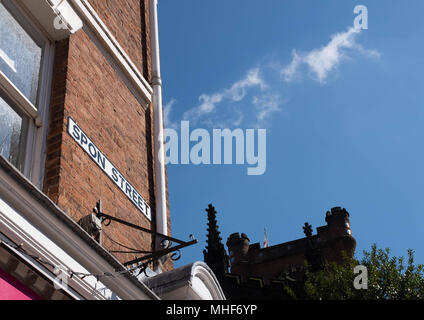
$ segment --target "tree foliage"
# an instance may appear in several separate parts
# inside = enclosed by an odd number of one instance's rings
[[[390,257],[390,249],[380,249],[374,244],[369,252],[364,251],[362,259],[349,258],[344,254],[343,263],[325,263],[321,270],[312,272],[306,268],[305,293],[306,299],[330,300],[389,300],[393,299],[398,300],[411,300],[424,299],[424,266],[421,264],[415,266],[414,259],[414,251],[409,249],[407,261],[402,257]],[[368,275],[367,289],[355,289],[354,284],[354,279],[359,275],[354,273],[354,268],[359,265],[366,266]]]

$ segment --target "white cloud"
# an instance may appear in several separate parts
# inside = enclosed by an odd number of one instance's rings
[[[265,122],[264,121],[268,119],[273,113],[281,111],[280,105],[284,103],[281,98],[280,94],[271,93],[268,93],[253,97],[253,104],[255,108],[256,112],[256,118],[258,127]]]
[[[234,83],[229,87],[213,94],[203,94],[199,96],[199,105],[189,110],[184,113],[184,119],[195,122],[203,117],[211,114],[216,109],[217,105],[225,101],[232,103],[242,101],[246,96],[250,88],[259,88],[260,90],[264,90],[268,87],[260,74],[260,67],[250,69],[244,78]],[[234,122],[237,123],[241,122],[241,119]],[[239,115],[238,119],[240,119]]]
[[[205,94],[201,94],[203,95],[199,96],[200,105],[189,110],[184,113],[184,118],[187,120],[191,120],[195,121],[202,117],[203,116],[209,114],[215,110],[217,104],[221,103],[224,98],[224,93],[216,93],[211,95]]]
[[[258,87],[262,90],[268,88],[263,79],[259,76],[260,70],[259,68],[250,69],[245,78],[233,84],[230,89],[226,90],[226,94],[230,96],[232,100],[236,102],[242,100],[246,95],[246,89],[253,87]]]
[[[174,129],[178,126],[173,122],[172,121],[170,115],[173,107],[176,102],[176,100],[175,99],[171,99],[164,107],[164,119],[165,127],[168,128],[172,128]]]
[[[210,127],[237,127],[249,122],[258,128],[263,126],[278,112],[286,113],[282,106],[287,102],[280,93],[281,85],[275,78],[276,73],[280,80],[282,74],[284,81],[288,82],[300,77],[305,68],[321,84],[325,83],[330,73],[336,69],[344,59],[348,58],[349,54],[356,53],[368,57],[379,58],[381,54],[376,50],[370,50],[362,47],[356,40],[357,35],[361,33],[361,29],[350,28],[346,31],[332,35],[329,42],[325,45],[307,52],[301,52],[293,49],[291,63],[283,67],[278,60],[267,66],[255,67],[249,70],[244,77],[221,90],[210,94],[204,93],[198,97],[199,103],[194,107],[184,112],[182,119],[191,121],[195,125],[200,122],[204,125]],[[176,124],[171,122],[170,115],[176,99],[172,99],[165,107],[165,122],[167,127],[176,128]],[[263,80],[265,75],[267,80]]]
[[[291,63],[283,69],[282,69],[281,73],[283,74],[285,81],[292,81],[297,75],[299,66],[302,64],[303,60],[297,53],[294,49],[292,53],[293,58]]]
[[[299,69],[302,65],[306,65],[320,83],[325,83],[326,80],[330,72],[336,68],[340,64],[341,60],[347,57],[347,52],[350,50],[354,50],[366,56],[375,57],[380,57],[380,53],[375,50],[369,50],[365,49],[360,45],[356,43],[355,38],[362,30],[351,27],[345,32],[334,34],[328,44],[318,49],[314,49],[306,53],[299,54],[299,53],[293,50],[293,57],[291,63],[281,71],[285,81],[291,81],[299,75]]]
[[[237,117],[231,121],[233,122],[230,124],[234,127],[239,127],[243,121],[244,119],[244,114],[242,112],[238,111],[236,113]]]
[[[211,94],[203,94],[199,96],[199,105],[185,112],[183,118],[194,123],[200,121],[205,125],[212,127],[238,127],[242,125],[244,121],[252,121],[256,127],[263,126],[273,113],[281,111],[280,106],[283,102],[280,95],[274,91],[275,86],[269,86],[262,76],[265,71],[263,68],[256,67],[251,69],[247,72],[245,77],[222,90]],[[219,108],[219,113],[215,112]]]

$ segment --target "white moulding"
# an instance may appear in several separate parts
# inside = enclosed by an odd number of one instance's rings
[[[27,9],[31,15],[35,18],[52,40],[56,41],[64,39],[68,37],[79,30],[83,27],[83,22],[67,0],[40,0],[36,1],[32,0],[17,0],[21,5]]]

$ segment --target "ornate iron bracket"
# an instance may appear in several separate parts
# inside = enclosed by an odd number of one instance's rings
[[[174,252],[171,257],[174,261],[179,259],[181,256],[180,249],[196,244],[197,240],[190,234],[190,241],[186,242],[163,234],[159,233],[137,225],[112,216],[106,214],[102,212],[101,199],[96,203],[96,207],[92,210],[105,226],[108,226],[113,221],[124,225],[137,230],[151,234],[160,238],[161,240],[161,244],[167,248],[151,252],[145,252],[149,254],[142,257],[134,259],[130,261],[123,263],[125,267],[126,266],[145,261],[154,260],[159,258],[172,252]],[[172,247],[172,243],[177,243],[178,245]]]

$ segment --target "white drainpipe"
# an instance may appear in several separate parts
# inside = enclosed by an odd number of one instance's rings
[[[162,84],[160,66],[160,61],[159,38],[158,27],[157,0],[150,0],[150,28],[151,42],[152,76],[153,96],[154,118],[154,148],[155,152],[154,156],[155,168],[155,188],[156,210],[156,231],[167,236],[167,216],[166,193],[165,168],[163,117],[162,94]]]

